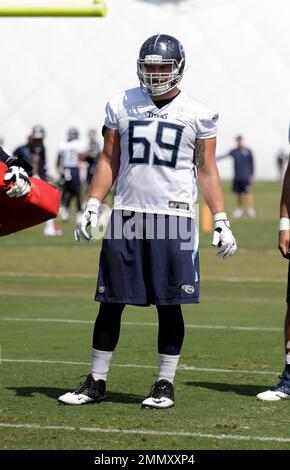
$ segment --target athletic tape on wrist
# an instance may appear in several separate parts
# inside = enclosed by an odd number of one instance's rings
[[[281,231],[286,230],[284,231],[290,230],[290,222],[289,218],[285,217],[281,217],[279,223],[279,231]]]

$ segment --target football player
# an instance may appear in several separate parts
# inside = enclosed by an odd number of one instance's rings
[[[254,207],[254,201],[252,187],[254,176],[254,158],[252,150],[245,146],[243,137],[240,135],[235,138],[237,146],[226,155],[217,157],[217,161],[229,156],[233,158],[234,164],[234,176],[232,188],[233,192],[237,194],[237,207],[232,214],[234,218],[239,218],[243,216],[244,210],[244,204],[246,207],[246,214],[253,219],[256,215]]]
[[[89,192],[92,180],[95,170],[97,164],[100,156],[100,148],[97,137],[97,131],[94,129],[90,129],[88,132],[88,141],[89,139],[88,150],[83,159],[87,163],[86,183],[86,187],[83,199],[83,204],[86,205],[89,196]]]
[[[104,132],[104,147],[91,185],[89,201],[75,232],[76,239],[90,240],[97,224],[101,204],[117,178],[116,194],[111,220],[103,241],[95,299],[101,303],[93,334],[92,365],[91,372],[81,387],[58,398],[60,403],[78,405],[100,401],[105,398],[106,379],[111,359],[119,338],[122,311],[126,304],[141,305],[156,304],[159,322],[158,341],[159,370],[157,378],[150,391],[149,395],[142,403],[142,407],[164,409],[175,405],[173,382],[179,359],[184,336],[184,324],[181,305],[199,303],[199,272],[197,218],[195,207],[197,192],[197,176],[204,197],[214,217],[213,245],[218,247],[218,255],[225,258],[233,255],[237,247],[225,210],[223,193],[215,159],[217,113],[204,104],[190,98],[178,85],[182,78],[185,66],[185,54],[181,43],[174,37],[164,34],[158,34],[147,39],[141,47],[136,69],[141,86],[122,92],[110,99],[107,105]],[[136,236],[131,236],[135,229]],[[88,233],[89,224],[92,230]]]
[[[29,163],[32,167],[32,176],[43,180],[47,182],[46,157],[46,150],[44,144],[45,133],[45,129],[40,125],[35,125],[32,129],[30,136],[28,138],[27,143],[23,145],[16,148],[13,155]],[[49,236],[57,236],[62,235],[62,230],[56,226],[52,218],[44,223],[44,235]]]
[[[279,401],[285,399],[290,399],[290,265],[288,262],[288,275],[287,296],[286,300],[287,306],[286,315],[284,323],[285,356],[285,364],[283,373],[277,385],[265,391],[258,394],[257,398],[262,401]],[[286,259],[290,260],[290,181],[290,159],[289,157],[287,168],[284,177],[280,206],[280,217],[278,241],[278,247],[282,256]],[[290,145],[290,124],[288,135]]]
[[[13,182],[13,184],[6,192],[7,196],[11,198],[16,197],[22,197],[30,192],[30,185],[29,174],[31,174],[32,168],[26,161],[21,158],[14,156],[10,156],[6,154],[4,150],[0,146],[0,161],[4,162],[8,166],[8,170],[4,177],[4,181],[7,183]]]
[[[58,151],[58,168],[61,174],[62,184],[62,198],[61,217],[63,221],[67,221],[69,218],[69,209],[72,198],[76,197],[77,209],[77,224],[79,221],[82,213],[81,204],[81,195],[80,172],[80,161],[85,150],[84,146],[79,139],[79,131],[73,127],[67,131],[67,141],[60,144]]]

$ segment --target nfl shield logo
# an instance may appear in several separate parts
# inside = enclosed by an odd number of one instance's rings
[[[193,294],[194,292],[194,287],[191,285],[183,285],[181,286],[184,291],[188,294]]]

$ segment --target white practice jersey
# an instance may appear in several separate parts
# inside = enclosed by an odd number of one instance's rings
[[[187,216],[194,217],[194,205],[197,197],[196,176],[194,158],[195,140],[215,137],[218,114],[200,102],[191,99],[182,91],[168,104],[159,109],[142,88],[138,87],[123,92],[113,97],[107,104],[105,126],[109,128],[117,129],[120,135],[121,143],[121,152],[120,167],[117,180],[116,195],[114,205],[114,209],[125,209],[133,211]]]
[[[79,155],[85,151],[86,149],[85,145],[78,139],[73,140],[64,142],[59,146],[58,153],[61,159],[60,163],[63,168],[79,168]]]

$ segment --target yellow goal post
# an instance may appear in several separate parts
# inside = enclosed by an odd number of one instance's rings
[[[89,2],[82,1],[62,2],[39,2],[35,1],[33,2],[17,0],[19,1],[4,2],[0,2],[0,17],[104,17],[107,13],[107,5],[101,0],[96,0]]]

